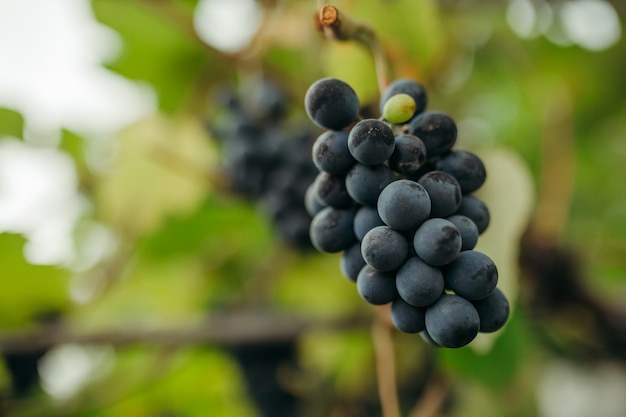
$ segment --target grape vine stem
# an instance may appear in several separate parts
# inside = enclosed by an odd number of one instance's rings
[[[372,325],[372,336],[376,358],[376,362],[378,386],[379,395],[383,417],[400,417],[400,411],[397,391],[395,371],[395,353],[391,326],[389,322],[389,305],[377,309],[375,318]]]
[[[319,17],[320,29],[326,38],[341,41],[354,41],[366,47],[371,53],[373,57],[379,90],[382,92],[389,85],[389,66],[387,57],[383,48],[374,30],[369,26],[361,22],[357,22],[351,19],[343,13],[340,13],[336,7],[326,4],[320,8]]]

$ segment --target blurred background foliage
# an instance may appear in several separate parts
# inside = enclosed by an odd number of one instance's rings
[[[309,159],[311,142],[319,133],[303,115],[303,96],[310,83],[324,76],[339,77],[355,87],[365,111],[377,110],[379,93],[372,55],[358,44],[324,39],[314,23],[318,4],[313,0],[66,0],[61,2],[0,0],[0,131],[0,246],[2,250],[0,304],[0,416],[170,417],[187,416],[380,416],[376,362],[393,353],[402,416],[619,417],[626,415],[626,316],[624,311],[626,291],[626,109],[624,5],[620,0],[478,0],[338,0],[331,3],[342,12],[373,27],[390,61],[390,78],[410,77],[426,85],[430,108],[448,112],[459,124],[459,147],[474,150],[487,164],[488,182],[479,192],[491,210],[492,222],[477,246],[497,262],[501,287],[514,306],[506,328],[460,349],[437,350],[416,336],[393,332],[394,349],[381,352],[372,335],[373,308],[365,304],[339,269],[339,255],[323,255],[284,239],[259,200],[234,191],[224,170],[228,146],[224,132],[240,129],[226,96],[255,107],[254,91],[266,79],[278,84],[285,94],[281,124],[270,126],[269,137],[304,135],[309,141],[295,149]],[[79,63],[54,33],[61,25],[83,57]],[[80,79],[70,65],[92,75]]]

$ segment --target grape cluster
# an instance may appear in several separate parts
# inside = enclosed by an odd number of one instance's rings
[[[323,78],[312,84],[305,94],[305,109],[312,123],[326,130],[315,141],[312,148],[312,159],[319,173],[306,192],[305,203],[312,220],[309,229],[311,241],[317,250],[328,253],[341,252],[340,271],[356,284],[357,291],[366,302],[375,305],[391,304],[391,321],[400,331],[421,334],[423,339],[437,346],[455,348],[468,344],[481,332],[494,332],[503,326],[509,316],[509,302],[497,287],[498,273],[495,263],[486,255],[474,249],[480,234],[489,226],[490,216],[485,203],[472,194],[485,183],[486,175],[485,166],[477,155],[469,151],[453,149],[457,136],[457,125],[448,114],[437,111],[426,111],[427,95],[423,85],[409,79],[399,79],[389,85],[380,97],[381,119],[359,119],[359,99],[350,85],[336,78]]]
[[[230,89],[221,91],[210,99],[219,103],[219,110],[209,119],[211,133],[220,146],[222,169],[228,188],[235,193],[257,204],[262,212],[268,216],[279,238],[298,250],[307,250],[312,248],[308,230],[311,218],[303,204],[306,189],[318,172],[310,158],[302,149],[308,149],[315,134],[305,119],[299,120],[289,116],[290,104],[286,94],[277,84],[266,81],[247,89],[243,97]]]

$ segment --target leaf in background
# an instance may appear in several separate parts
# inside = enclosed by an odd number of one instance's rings
[[[86,144],[85,139],[74,133],[63,129],[61,142],[58,148],[69,155],[74,163],[79,181],[84,179],[89,175],[89,168],[86,161],[86,149],[85,151]]]
[[[281,308],[302,314],[306,314],[310,317],[326,318],[341,317],[357,311],[371,311],[371,307],[359,296],[354,282],[343,276],[340,270],[340,254],[314,254],[296,259],[292,266],[286,273],[284,279],[278,282],[276,287],[275,304]]]
[[[134,259],[123,277],[103,295],[90,303],[74,309],[69,319],[77,326],[91,330],[99,328],[107,329],[121,327],[125,329],[140,328],[144,329],[190,322],[201,315],[203,309],[206,286],[200,263],[194,257],[182,257],[175,259],[168,258],[166,262],[157,262],[153,260]]]
[[[487,179],[485,184],[474,194],[484,201],[490,212],[490,224],[483,234],[479,237],[475,250],[483,252],[493,259],[497,267],[499,277],[498,286],[504,293],[511,304],[511,311],[514,312],[514,305],[518,294],[519,258],[520,239],[527,226],[535,204],[535,194],[532,175],[523,161],[514,151],[504,148],[492,148],[476,152],[484,162],[487,172]],[[479,351],[488,352],[500,332],[490,334],[481,334],[471,345]]]
[[[166,217],[177,214],[187,214],[193,211],[201,202],[209,190],[208,180],[215,156],[201,125],[193,120],[171,120],[162,115],[155,115],[154,117],[145,119],[123,132],[119,136],[119,154],[111,170],[101,180],[96,191],[96,203],[107,222],[138,235],[152,231],[159,227]]]
[[[272,232],[267,221],[262,218],[258,210],[246,201],[210,195],[192,213],[168,216],[160,228],[153,233],[145,237],[142,243],[143,252],[148,256],[159,258],[195,253],[202,256],[213,254],[217,251],[232,253],[234,251],[245,253],[249,251],[257,252],[272,244]],[[172,242],[178,243],[173,246]]]
[[[191,11],[176,6],[176,2],[156,2],[152,5],[141,6],[141,2],[94,0],[92,4],[97,18],[120,34],[124,43],[123,53],[109,68],[131,79],[145,81],[151,84],[158,94],[160,108],[168,112],[174,112],[180,109],[181,105],[193,91],[193,87],[197,82],[201,71],[209,70],[210,74],[205,75],[207,79],[216,78],[216,72],[229,67],[222,61],[215,59],[211,61],[211,67],[207,66],[207,49],[196,39],[193,31]]]
[[[20,139],[23,135],[24,121],[23,116],[19,113],[13,110],[5,108],[0,108],[0,136],[3,135],[12,136]]]
[[[369,329],[363,330],[348,330],[341,332],[312,331],[307,333],[300,342],[300,359],[302,367],[308,372],[313,380],[319,380],[325,385],[330,383],[330,391],[340,398],[346,399],[352,397],[357,397],[364,392],[372,391],[376,383],[376,377],[374,369],[374,354]]]
[[[323,59],[324,76],[326,76],[338,78],[346,82],[355,90],[362,106],[373,100],[377,100],[379,92],[376,76],[374,69],[374,62],[370,53],[362,46],[353,42],[338,42],[330,41],[324,46]]]
[[[30,322],[38,316],[65,309],[69,303],[68,290],[69,272],[56,266],[42,265],[34,265],[27,262],[23,254],[23,247],[26,239],[20,235],[3,233],[0,237],[0,251],[2,255],[0,263],[0,289],[0,327],[4,328],[24,325]]]

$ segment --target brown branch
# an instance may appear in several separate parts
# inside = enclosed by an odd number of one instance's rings
[[[532,221],[532,230],[544,240],[555,242],[562,236],[567,224],[574,186],[574,175],[575,171],[574,162],[572,108],[569,93],[558,90],[550,96],[553,98],[546,103],[543,113],[542,168],[537,206]]]
[[[443,374],[437,374],[430,378],[429,382],[419,400],[410,412],[409,417],[432,417],[437,416],[439,412],[442,408],[449,394],[451,386],[450,382]]]
[[[393,341],[391,324],[389,322],[389,305],[378,308],[376,316],[372,325],[372,336],[376,357],[377,378],[379,395],[383,417],[400,417],[400,413],[395,374],[395,354]]]
[[[354,41],[360,44],[369,50],[373,56],[379,89],[382,93],[389,83],[389,68],[388,59],[382,46],[375,32],[371,27],[359,22],[354,21],[333,6],[326,5],[321,8],[318,18],[321,25],[322,32],[326,38],[341,41]]]
[[[111,345],[115,347],[122,347],[139,345],[162,348],[183,347],[192,345],[209,344],[227,347],[258,345],[280,341],[294,340],[304,333],[317,329],[328,330],[341,330],[365,326],[367,322],[364,317],[356,316],[333,320],[313,320],[296,317],[256,311],[217,314],[202,320],[196,324],[171,328],[149,329],[136,328],[104,330],[91,332],[73,329],[62,323],[46,325],[34,330],[8,331],[0,331],[0,353],[20,353],[38,351],[55,345],[75,343],[80,344]]]
[[[610,306],[589,287],[590,277],[585,276],[581,254],[561,243],[567,224],[574,187],[574,174],[575,170],[573,140],[572,108],[568,92],[556,89],[544,109],[542,163],[538,205],[528,228],[521,241],[520,262],[523,271],[522,300],[538,326],[539,333],[543,332],[547,345],[560,338],[568,345],[564,354],[582,356],[588,359],[611,358],[626,361],[626,309],[618,305]]]

